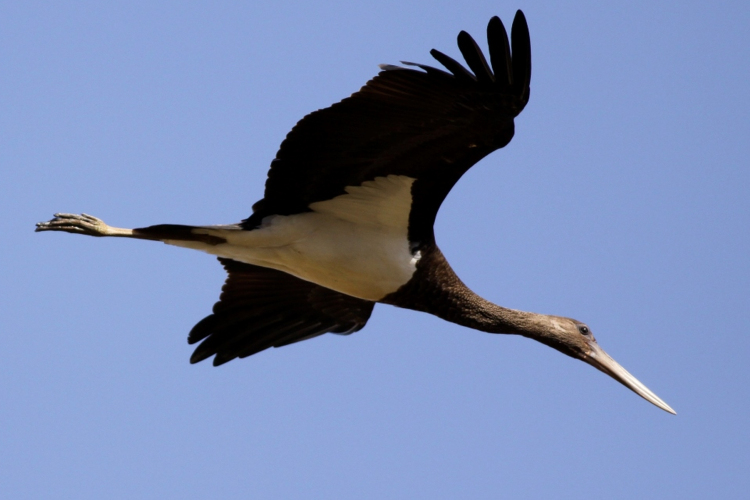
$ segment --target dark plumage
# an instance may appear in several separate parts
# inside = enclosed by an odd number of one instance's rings
[[[478,47],[467,32],[459,34],[459,46],[466,58],[477,63],[480,77],[475,77],[456,61],[436,50],[430,53],[450,70],[452,74],[427,66],[408,63],[425,71],[394,67],[382,72],[349,98],[306,116],[288,133],[271,165],[263,199],[253,206],[254,213],[242,223],[243,228],[251,229],[258,226],[265,217],[276,214],[287,215],[308,211],[310,203],[330,199],[344,193],[345,186],[355,186],[376,177],[395,174],[416,178],[412,193],[414,200],[409,219],[409,240],[416,241],[431,239],[437,211],[450,190],[465,172],[485,156],[509,143],[514,133],[514,119],[528,103],[531,68],[530,42],[525,18],[520,10],[513,23],[515,62],[495,68],[497,76],[492,73]],[[493,60],[510,61],[506,32],[499,18],[493,17],[488,26],[488,37],[496,43],[490,47]]]
[[[191,357],[191,362],[196,363],[214,355],[214,364],[219,365],[238,357],[243,358],[271,347],[279,347],[318,336],[328,332],[346,335],[359,330],[367,323],[375,303],[363,300],[333,291],[276,270],[219,258],[229,275],[222,289],[220,301],[215,304],[213,313],[194,326],[187,339],[190,344],[203,341]]]
[[[287,135],[270,167],[263,198],[253,206],[253,214],[239,224],[216,226],[159,225],[136,229],[116,229],[89,215],[57,214],[54,220],[37,224],[37,231],[65,231],[78,234],[146,239],[201,250],[218,256],[229,274],[213,313],[194,326],[187,341],[199,344],[190,360],[195,363],[213,356],[215,365],[327,333],[348,334],[364,328],[376,301],[430,313],[452,322],[486,332],[523,335],[597,367],[665,411],[674,411],[607,355],[596,342],[588,327],[575,319],[505,309],[478,296],[459,280],[435,243],[433,227],[438,210],[452,187],[471,166],[492,152],[507,145],[514,135],[514,119],[529,101],[531,68],[529,32],[524,16],[519,10],[513,22],[510,45],[501,20],[493,16],[487,28],[490,64],[470,35],[461,31],[457,43],[470,69],[435,49],[430,52],[449,72],[420,64],[403,63],[411,68],[388,66],[352,96],[328,108],[308,114]]]

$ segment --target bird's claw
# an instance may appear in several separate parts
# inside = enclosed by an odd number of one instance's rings
[[[35,232],[46,231],[63,231],[76,234],[83,234],[93,236],[103,236],[107,234],[108,226],[102,220],[87,214],[55,213],[53,219],[47,222],[40,222],[36,224]]]

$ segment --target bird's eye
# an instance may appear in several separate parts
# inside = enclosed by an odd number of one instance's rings
[[[590,333],[590,331],[588,327],[583,325],[578,327],[581,334],[586,335],[588,336]]]

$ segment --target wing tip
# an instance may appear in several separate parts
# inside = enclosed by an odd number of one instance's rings
[[[530,90],[531,62],[531,48],[528,24],[523,11],[519,9],[515,13],[509,38],[501,19],[497,16],[490,17],[487,29],[487,34],[491,65],[488,64],[482,51],[468,32],[461,30],[457,37],[457,43],[466,63],[471,71],[456,60],[435,49],[430,50],[430,55],[446,68],[455,79],[462,83],[477,84],[484,86],[492,86],[497,91],[514,95],[519,101],[519,114],[528,101]],[[404,63],[419,67],[429,72],[425,66],[411,63]]]

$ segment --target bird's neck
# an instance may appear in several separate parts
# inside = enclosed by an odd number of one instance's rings
[[[482,331],[492,333],[517,334],[534,338],[549,327],[550,317],[543,315],[505,308],[487,301],[468,288],[456,275],[435,243],[421,249],[422,256],[412,279],[396,292],[385,297],[381,302],[429,313],[451,322]]]

